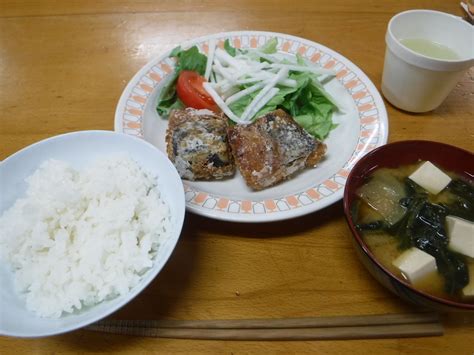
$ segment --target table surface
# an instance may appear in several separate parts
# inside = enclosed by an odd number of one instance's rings
[[[124,0],[52,1],[1,0],[0,8],[0,160],[39,140],[66,132],[93,129],[112,130],[115,108],[122,91],[135,73],[152,58],[193,37],[229,30],[264,30],[288,33],[321,43],[342,54],[358,65],[380,89],[385,46],[384,35],[387,23],[393,15],[403,10],[426,7],[460,15],[459,0],[325,1],[296,0],[290,1],[204,1],[146,0],[133,2]],[[294,317],[415,312],[414,307],[399,300],[377,283],[366,271],[353,252],[350,233],[344,219],[342,203],[338,202],[322,211],[289,221],[266,224],[232,224],[187,214],[182,236],[172,257],[158,278],[138,297],[111,317],[126,319],[212,319]],[[0,337],[0,354],[16,351],[53,352],[80,352],[87,351],[132,353],[162,350],[168,352],[273,352],[364,353],[368,351],[388,354],[411,353],[472,353],[474,349],[474,322],[471,314],[444,315],[445,335],[441,337],[374,340],[266,342],[224,341],[197,341],[133,337],[78,331],[63,335],[33,340]],[[470,151],[474,151],[474,122],[472,112],[474,105],[473,71],[470,70],[438,110],[425,114],[410,114],[396,109],[387,103],[391,142],[409,139],[427,139],[455,145]]]

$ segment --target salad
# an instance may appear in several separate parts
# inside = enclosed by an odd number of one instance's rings
[[[259,117],[277,109],[282,109],[291,115],[298,124],[314,137],[321,140],[325,139],[331,130],[336,127],[332,119],[333,113],[341,107],[334,98],[325,89],[323,85],[335,77],[335,72],[309,63],[301,56],[289,57],[277,52],[278,40],[273,38],[260,47],[253,49],[242,49],[234,48],[227,39],[221,49],[215,40],[210,40],[207,56],[199,51],[198,47],[194,46],[186,50],[177,46],[169,56],[177,58],[176,68],[170,79],[160,93],[156,109],[162,117],[167,118],[171,110],[189,107],[223,112],[233,124],[249,124]]]

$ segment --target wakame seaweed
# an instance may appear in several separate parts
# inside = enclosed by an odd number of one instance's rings
[[[447,247],[449,241],[445,227],[446,216],[452,215],[473,221],[474,195],[474,188],[466,182],[460,179],[453,180],[447,188],[454,198],[449,204],[436,204],[429,201],[427,192],[407,177],[404,181],[407,197],[402,198],[399,202],[402,207],[406,208],[406,212],[402,219],[392,226],[382,220],[364,224],[357,224],[357,229],[365,232],[384,231],[398,239],[400,249],[404,250],[412,247],[416,247],[435,257],[438,270],[444,276],[446,293],[453,294],[465,287],[469,281],[468,269],[463,255],[450,251]]]
[[[460,179],[456,179],[451,181],[449,185],[447,186],[447,190],[455,197],[454,201],[448,205],[445,205],[445,208],[449,211],[448,215],[454,215],[467,220],[474,222],[474,186]]]

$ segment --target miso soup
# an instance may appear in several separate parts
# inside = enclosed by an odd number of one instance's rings
[[[410,179],[410,175],[417,171],[424,162],[400,167],[395,169],[383,168],[376,169],[367,180],[357,191],[357,198],[352,206],[352,217],[365,242],[380,263],[399,278],[412,284],[415,288],[435,296],[459,302],[474,303],[474,260],[472,256],[472,241],[468,238],[474,238],[474,234],[460,236],[461,240],[467,240],[465,247],[461,242],[461,247],[455,248],[446,224],[446,216],[454,216],[470,227],[474,226],[474,182],[450,172],[443,171],[451,180],[439,193],[433,194]],[[400,256],[413,248],[418,248],[414,251],[434,260],[430,266],[414,266],[412,270],[403,272],[397,263]],[[459,237],[455,236],[457,242]]]

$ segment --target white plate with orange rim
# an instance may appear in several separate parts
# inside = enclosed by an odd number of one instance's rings
[[[386,110],[381,96],[369,78],[353,63],[338,53],[320,44],[294,36],[271,32],[249,31],[237,31],[210,35],[194,39],[180,45],[186,49],[196,44],[201,51],[207,53],[209,39],[215,39],[221,48],[227,38],[236,48],[254,48],[264,44],[268,40],[276,36],[278,43],[278,51],[287,55],[294,55],[298,53],[309,61],[326,68],[334,69],[337,73],[336,77],[328,82],[324,88],[344,105],[343,112],[335,112],[332,119],[338,125],[324,141],[328,148],[326,158],[315,168],[305,170],[294,177],[275,186],[261,191],[254,191],[247,186],[238,172],[232,178],[219,181],[183,181],[186,197],[186,206],[189,211],[215,219],[239,222],[269,222],[297,217],[319,210],[341,199],[348,174],[355,163],[364,155],[373,149],[386,143],[388,136],[388,123]],[[144,138],[166,153],[165,135],[168,122],[157,114],[156,107],[158,94],[174,69],[175,61],[168,52],[145,65],[131,80],[122,94],[117,107],[115,117],[115,131]]]

